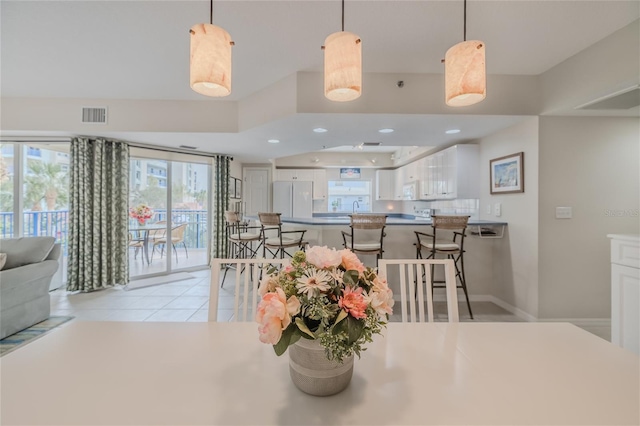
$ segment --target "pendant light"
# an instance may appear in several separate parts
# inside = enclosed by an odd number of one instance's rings
[[[362,89],[362,66],[361,39],[355,34],[344,31],[344,0],[342,0],[342,31],[331,34],[326,38],[323,46],[324,54],[324,89],[325,97],[333,101],[341,102],[354,100],[360,97]]]
[[[486,93],[485,45],[482,41],[474,40],[466,41],[466,8],[467,0],[464,0],[464,41],[453,46],[446,53],[444,61],[445,65],[445,100],[447,105],[455,107],[466,106],[472,105],[485,99]]]
[[[231,48],[234,44],[228,32],[220,27],[213,25],[213,0],[210,0],[210,23],[197,24],[190,28],[191,37],[190,48],[190,87],[195,91],[203,95],[217,97],[228,96],[231,92]]]

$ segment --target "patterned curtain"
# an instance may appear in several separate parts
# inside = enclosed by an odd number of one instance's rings
[[[68,273],[67,290],[89,292],[106,288],[114,285],[128,283],[128,193],[129,171],[129,146],[123,142],[102,139],[74,138],[71,143],[69,216]]]
[[[226,234],[225,219],[224,215],[225,211],[229,209],[229,173],[231,157],[223,155],[214,156],[213,191],[213,203],[212,226],[211,245],[212,249],[211,258],[222,258],[226,257],[227,253],[228,240]]]

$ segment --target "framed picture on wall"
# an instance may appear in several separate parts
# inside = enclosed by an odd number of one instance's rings
[[[236,194],[235,189],[236,183],[235,183],[237,179],[233,177],[229,177],[228,185],[229,197],[230,198],[236,198]]]
[[[524,153],[520,152],[515,154],[510,155],[490,160],[490,194],[519,193],[524,192]]]
[[[235,198],[239,199],[242,198],[242,180],[240,179],[235,179]]]

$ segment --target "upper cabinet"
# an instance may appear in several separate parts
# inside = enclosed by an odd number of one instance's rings
[[[312,198],[315,200],[323,200],[327,198],[327,194],[328,186],[326,170],[324,169],[313,169],[313,194]]]
[[[425,200],[479,198],[480,191],[479,176],[479,153],[477,145],[457,145],[418,160],[418,169],[420,176],[420,199]]]
[[[276,169],[276,181],[313,181],[314,177],[314,170],[310,169]]]
[[[313,193],[312,198],[315,200],[324,200],[327,196],[327,184],[326,169],[277,169],[275,175],[276,176],[275,181],[308,181],[313,182]]]
[[[396,170],[376,170],[376,200],[396,200]]]

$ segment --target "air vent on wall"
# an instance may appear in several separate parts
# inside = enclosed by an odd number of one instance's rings
[[[636,85],[596,99],[582,105],[576,107],[575,109],[588,110],[625,110],[636,107],[640,104],[640,87]]]
[[[383,143],[379,142],[365,142],[364,141],[363,146],[379,146]]]
[[[107,107],[82,107],[82,123],[99,124],[107,124]]]
[[[193,150],[197,149],[197,147],[185,145],[179,145],[180,148]]]

